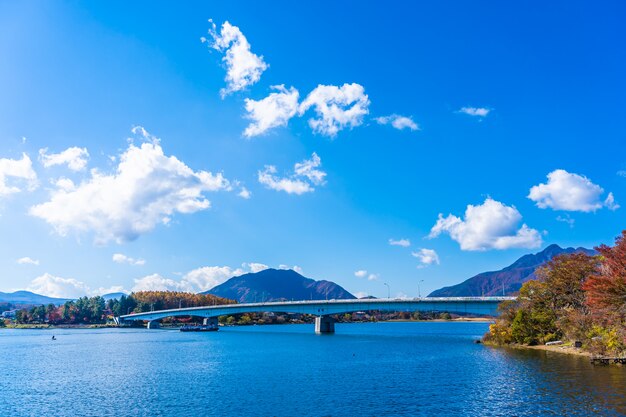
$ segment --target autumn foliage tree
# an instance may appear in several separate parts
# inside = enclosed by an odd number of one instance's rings
[[[596,248],[601,257],[601,266],[596,273],[592,274],[585,283],[584,288],[586,295],[586,303],[591,313],[596,326],[593,330],[597,337],[605,340],[604,344],[607,350],[613,352],[621,352],[626,351],[626,230],[616,239],[615,246],[602,245]]]

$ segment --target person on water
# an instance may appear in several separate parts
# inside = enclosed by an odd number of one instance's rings
[[[56,340],[56,338],[54,334],[52,337],[52,340]]]

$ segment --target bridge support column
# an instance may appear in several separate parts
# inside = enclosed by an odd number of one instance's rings
[[[209,317],[203,319],[203,325],[208,326],[218,326],[218,317]]]
[[[315,333],[319,334],[330,333],[335,333],[335,319],[329,316],[319,316],[315,318]]]
[[[156,320],[152,320],[154,321],[149,321],[147,324],[147,329],[156,329],[160,328],[160,322]]]

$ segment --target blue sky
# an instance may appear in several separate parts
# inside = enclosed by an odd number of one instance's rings
[[[360,2],[319,2],[309,5],[290,2],[132,2],[0,2],[0,205],[0,290],[29,289],[56,296],[94,294],[117,289],[207,289],[232,275],[269,266],[297,268],[310,278],[334,280],[354,293],[386,296],[388,283],[394,296],[415,296],[420,281],[422,295],[486,270],[501,269],[522,255],[552,244],[587,247],[612,242],[622,229],[626,201],[625,110],[626,59],[623,3],[537,2],[514,5],[495,2],[386,2],[377,6]]]

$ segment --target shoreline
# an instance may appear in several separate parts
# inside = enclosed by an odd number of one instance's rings
[[[585,351],[580,348],[576,348],[570,345],[553,345],[549,346],[543,345],[534,345],[534,346],[515,344],[501,345],[490,343],[482,342],[484,345],[492,347],[501,348],[506,348],[522,350],[533,350],[556,353],[558,354],[575,356],[591,358],[594,356],[592,353]]]

